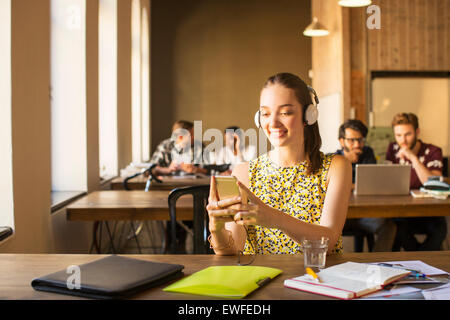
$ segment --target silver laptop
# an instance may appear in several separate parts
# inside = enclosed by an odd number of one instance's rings
[[[356,164],[355,191],[355,195],[408,195],[410,187],[411,165],[387,164]]]

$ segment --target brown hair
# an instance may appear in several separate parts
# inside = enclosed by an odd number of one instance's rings
[[[268,78],[263,88],[267,87],[270,85],[279,84],[285,87],[293,90],[298,101],[302,106],[303,121],[305,121],[306,106],[313,103],[310,92],[305,82],[296,75],[289,73],[279,73]],[[315,174],[322,166],[322,156],[320,149],[322,144],[317,121],[313,124],[304,126],[304,146],[307,157],[308,164],[307,169],[307,174]]]
[[[181,128],[187,130],[191,130],[193,127],[194,126],[193,123],[185,120],[178,120],[173,124],[172,131],[174,131]]]
[[[399,113],[395,115],[392,121],[392,128],[394,128],[394,126],[404,124],[411,124],[416,131],[419,127],[418,119],[416,115],[412,113]]]
[[[338,138],[340,139],[344,139],[345,137],[345,130],[348,128],[356,131],[360,133],[364,138],[366,137],[368,132],[368,128],[364,125],[364,123],[359,120],[355,119],[350,119],[345,122],[339,127]]]

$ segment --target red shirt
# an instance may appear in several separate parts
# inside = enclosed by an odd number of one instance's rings
[[[439,170],[442,174],[443,162],[442,149],[436,146],[429,144],[424,143],[420,139],[421,146],[417,155],[420,162],[425,165],[428,170]],[[388,160],[395,164],[411,164],[411,161],[407,159],[405,160],[398,157],[397,154],[400,149],[399,145],[395,142],[389,143],[388,149],[386,155],[386,160]],[[411,172],[410,189],[419,189],[422,185],[421,181],[420,181],[414,168],[412,168]]]

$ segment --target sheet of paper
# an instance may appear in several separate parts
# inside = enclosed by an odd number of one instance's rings
[[[419,271],[424,274],[428,276],[443,275],[448,274],[448,272],[442,270],[429,265],[423,262],[418,260],[413,260],[415,261],[388,261],[383,263],[393,264],[397,264],[403,267]]]
[[[450,300],[450,283],[443,285],[436,288],[425,290],[422,291],[422,294],[426,300]]]
[[[408,286],[394,286],[392,289],[388,290],[380,290],[380,291],[369,294],[361,298],[362,299],[366,299],[382,297],[388,297],[390,296],[402,294],[420,291],[422,290],[420,289]]]

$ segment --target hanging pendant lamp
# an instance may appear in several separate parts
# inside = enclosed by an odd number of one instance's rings
[[[307,28],[303,31],[303,35],[311,37],[321,36],[325,36],[329,35],[329,31],[318,21],[317,17],[314,17],[312,23],[306,27]]]
[[[370,5],[373,2],[370,0],[339,0],[338,3],[340,6],[349,7],[362,7]]]

